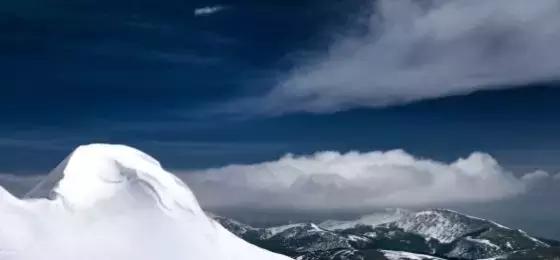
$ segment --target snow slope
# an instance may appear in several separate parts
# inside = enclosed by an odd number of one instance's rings
[[[414,213],[414,212],[404,209],[397,208],[395,209],[388,209],[363,216],[356,220],[330,220],[324,221],[319,224],[320,227],[329,230],[342,230],[352,228],[361,225],[372,226],[376,226],[396,221],[408,216]]]
[[[86,260],[127,259],[147,260],[152,259],[176,259],[285,260],[289,258],[256,247],[238,238],[205,215],[191,191],[183,182],[162,168],[158,161],[138,150],[122,145],[94,144],[79,147],[58,166],[48,177],[21,200],[16,198],[0,187],[0,259],[82,259]]]
[[[439,258],[427,255],[410,253],[408,252],[399,251],[385,250],[380,250],[380,251],[385,254],[383,255],[390,260],[444,260],[441,258]]]

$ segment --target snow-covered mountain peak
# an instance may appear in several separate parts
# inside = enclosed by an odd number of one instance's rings
[[[4,225],[0,234],[0,252],[11,252],[8,260],[41,259],[136,259],[140,260],[159,259],[171,259],[285,260],[289,258],[261,249],[236,237],[204,213],[190,190],[182,181],[163,169],[157,160],[136,149],[121,145],[93,144],[79,147],[50,173],[47,178],[21,200],[0,191],[0,217]]]
[[[557,255],[558,248],[546,243],[558,243],[553,241],[544,242],[519,230],[511,229],[488,220],[466,215],[448,209],[430,209],[421,211],[391,210],[385,211],[403,214],[389,214],[394,221],[384,215],[373,217],[380,212],[351,221],[326,221],[328,228],[317,226],[312,223],[302,223],[266,228],[255,228],[219,216],[218,221],[239,236],[258,245],[280,251],[302,260],[337,259],[343,260],[358,259],[480,259],[494,257],[491,259],[509,259],[508,256],[521,255]],[[526,257],[521,259],[549,259],[535,257],[531,258]]]
[[[158,161],[146,154],[134,148],[122,145],[100,144],[91,144],[78,147],[57,167],[50,173],[48,177],[29,193],[26,197],[40,198],[49,197],[54,200],[59,200],[68,208],[75,210],[92,208],[99,204],[111,203],[114,208],[116,203],[128,203],[152,202],[172,216],[187,211],[191,214],[204,215],[191,191],[177,178],[163,169]],[[152,197],[152,200],[141,200],[140,197]]]
[[[482,219],[470,217],[450,210],[442,209],[434,209],[430,210],[420,211],[400,219],[392,224],[408,232],[412,232],[423,235],[428,238],[432,238],[444,243],[449,243],[462,236],[470,232],[478,230],[487,227],[490,223]]]

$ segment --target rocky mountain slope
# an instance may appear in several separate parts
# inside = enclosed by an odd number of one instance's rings
[[[434,209],[416,212],[401,210],[366,216],[354,221],[326,221],[322,223],[303,223],[264,228],[255,228],[227,218],[214,216],[216,220],[233,233],[246,240],[261,247],[302,260],[336,259],[341,260],[384,259],[525,259],[553,259],[560,256],[560,249],[555,241],[542,240],[531,236],[521,230],[509,228],[491,221],[444,209]]]

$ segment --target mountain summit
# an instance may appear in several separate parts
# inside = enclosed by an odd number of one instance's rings
[[[316,225],[312,223],[305,223],[263,228],[255,228],[224,217],[213,216],[225,227],[239,236],[257,245],[303,260],[355,260],[400,259],[460,259],[464,260],[485,259],[555,259],[550,257],[560,255],[560,249],[557,242],[535,238],[520,230],[506,227],[492,221],[466,215],[448,209],[433,209],[418,211],[397,209],[364,216],[358,220],[344,221],[329,220]]]
[[[178,259],[284,260],[289,258],[264,250],[239,239],[205,214],[190,190],[183,182],[162,168],[158,161],[138,150],[122,145],[94,144],[79,147],[69,156],[41,183],[27,194],[26,198],[21,200],[0,189],[0,216],[2,226],[0,234],[0,259],[8,259]]]

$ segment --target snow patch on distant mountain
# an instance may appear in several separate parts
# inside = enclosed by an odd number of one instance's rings
[[[297,224],[291,224],[274,227],[266,228],[267,233],[266,231],[264,238],[269,238],[286,231],[287,230],[299,227],[303,227],[307,224],[299,223]]]
[[[328,220],[324,221],[319,224],[320,227],[329,230],[341,230],[351,228],[360,225],[375,226],[387,223],[396,221],[414,212],[404,209],[386,209],[385,211],[379,212],[374,213],[363,216],[356,220],[345,221],[343,220]]]
[[[469,236],[465,238],[467,239],[465,240],[469,241],[482,244],[483,245],[496,249],[500,250],[500,247],[490,242],[489,240],[485,239],[475,239]]]
[[[518,229],[517,231],[521,233],[524,236],[534,242],[541,246],[548,247],[549,247],[549,245],[540,240],[533,237],[527,234],[525,231]]]
[[[380,250],[380,251],[385,254],[383,255],[390,260],[404,260],[402,259],[411,260],[444,260],[444,259],[431,256],[427,255],[411,253],[407,252],[400,251],[384,250]]]

